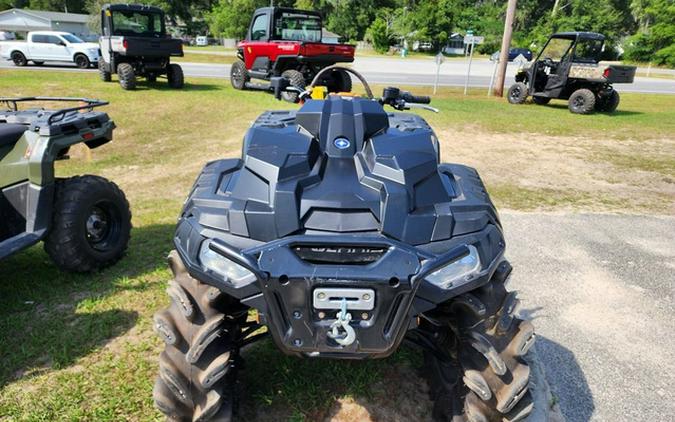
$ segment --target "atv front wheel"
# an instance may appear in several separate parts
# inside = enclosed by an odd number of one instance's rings
[[[290,69],[292,70],[287,70],[282,73],[281,76],[288,79],[290,82],[290,86],[291,86],[304,91],[306,86],[304,77],[300,71]],[[284,91],[280,94],[285,101],[293,103],[297,103],[299,98],[299,93],[293,92]]]
[[[11,59],[16,66],[26,66],[28,62],[26,58],[23,53],[16,51],[18,52],[13,52],[11,55]]]
[[[612,89],[609,94],[602,97],[599,100],[596,104],[596,109],[601,112],[605,112],[610,113],[614,112],[617,108],[620,102],[620,96],[618,92]]]
[[[442,421],[462,419],[471,422],[513,422],[522,420],[533,410],[533,402],[528,390],[530,369],[524,357],[534,342],[535,336],[532,324],[515,317],[514,312],[517,302],[515,292],[507,292],[504,284],[510,271],[509,263],[503,262],[490,282],[482,287],[453,299],[425,316],[425,325],[436,352],[424,351],[425,369],[434,403],[434,418]]]
[[[154,315],[154,328],[165,343],[165,348],[160,356],[159,373],[152,393],[156,406],[169,420],[192,421],[231,421],[234,405],[234,388],[239,350],[237,344],[247,317],[247,311],[238,302],[222,293],[216,288],[200,282],[189,275],[177,252],[173,250],[169,256],[169,264],[174,277],[169,283],[167,293],[171,298],[171,305]]]
[[[170,64],[168,68],[167,79],[168,77],[168,83],[170,87],[176,89],[180,89],[184,87],[184,75],[181,67],[177,64]]]
[[[106,68],[104,61],[101,58],[98,63],[99,76],[102,82],[108,82],[112,81],[111,72],[107,71]]]
[[[246,83],[250,81],[250,77],[244,63],[240,60],[236,60],[231,67],[230,77],[230,81],[233,88],[239,90],[244,90],[246,87]]]
[[[44,243],[45,249],[54,262],[63,270],[81,273],[95,271],[112,265],[120,259],[127,249],[131,227],[131,214],[128,203],[122,191],[113,183],[102,177],[87,175],[56,181],[56,195],[52,227]]]
[[[514,104],[522,104],[527,100],[528,90],[527,85],[522,82],[517,82],[510,87],[508,91],[507,98],[509,103]]]
[[[573,92],[569,99],[568,107],[571,112],[577,114],[591,114],[595,109],[596,99],[595,95],[591,90],[583,88],[584,89],[579,89]]]

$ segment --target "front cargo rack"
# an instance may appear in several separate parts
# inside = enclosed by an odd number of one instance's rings
[[[83,110],[92,111],[94,108],[104,106],[109,104],[109,102],[100,100],[80,97],[0,97],[0,103],[6,104],[10,111],[18,111],[19,103],[52,101],[57,102],[72,102],[85,103],[78,106],[62,108],[55,110],[48,110],[53,112],[48,119],[48,123],[50,124],[63,119],[67,113]]]

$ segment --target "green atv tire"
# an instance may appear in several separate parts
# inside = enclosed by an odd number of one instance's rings
[[[124,254],[127,248],[131,229],[131,214],[128,203],[122,191],[112,182],[98,176],[87,175],[57,180],[52,226],[44,242],[45,250],[59,268],[66,271],[82,273],[96,271],[115,264]]]

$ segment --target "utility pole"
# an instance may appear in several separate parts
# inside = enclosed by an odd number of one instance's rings
[[[496,85],[494,91],[494,96],[502,97],[505,79],[506,68],[508,63],[508,58],[511,40],[512,38],[513,25],[516,8],[517,0],[508,0],[502,44],[500,54],[496,81]]]

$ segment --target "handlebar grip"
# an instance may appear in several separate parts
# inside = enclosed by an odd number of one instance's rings
[[[402,95],[403,100],[410,103],[426,104],[430,104],[431,100],[432,99],[428,96],[416,96],[409,93],[405,93],[407,94]]]

